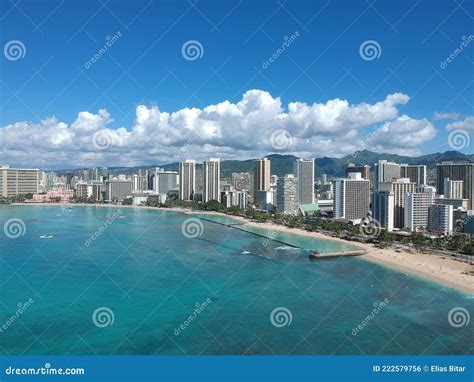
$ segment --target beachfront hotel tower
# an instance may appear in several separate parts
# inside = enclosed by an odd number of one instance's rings
[[[333,203],[334,217],[337,219],[351,220],[355,221],[363,219],[370,213],[370,180],[362,178],[361,173],[349,173],[349,177],[337,179],[334,182],[334,198]]]
[[[6,197],[10,197],[19,195],[34,194],[39,192],[40,177],[40,173],[38,169],[19,169],[11,168],[7,165],[0,164],[0,196]]]
[[[179,165],[179,199],[188,201],[192,200],[195,191],[196,171],[196,161],[188,159],[183,161]]]
[[[292,174],[288,174],[282,177],[278,177],[277,182],[277,195],[276,212],[282,214],[287,214],[296,215],[299,209],[298,196],[299,183],[297,178]]]
[[[207,202],[211,200],[221,201],[220,192],[220,160],[217,158],[212,158],[209,160],[203,162],[203,202]]]
[[[266,158],[261,159],[257,159],[254,164],[254,188],[253,203],[258,206],[259,202],[258,197],[260,191],[270,191],[270,160]]]
[[[310,204],[314,203],[315,196],[314,193],[314,181],[315,165],[314,158],[310,159],[297,159],[295,165],[295,175],[298,180],[298,185],[299,193],[298,191],[299,204]]]

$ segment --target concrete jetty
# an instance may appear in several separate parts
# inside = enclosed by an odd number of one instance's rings
[[[295,248],[299,248],[307,251],[311,251],[308,257],[312,260],[324,259],[341,257],[346,256],[359,256],[365,254],[365,250],[348,251],[328,252],[320,252],[316,250],[311,250],[302,248],[290,243],[262,234],[246,230],[240,227],[248,223],[243,222],[237,222],[229,223],[219,222],[206,217],[198,216],[198,218],[207,221],[217,224],[222,225],[242,231],[269,240],[282,244],[289,247]]]

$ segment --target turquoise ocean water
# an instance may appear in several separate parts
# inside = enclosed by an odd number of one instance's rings
[[[309,261],[307,252],[233,228],[200,219],[169,211],[118,208],[74,207],[70,210],[52,206],[0,206],[0,354],[354,354],[472,354],[474,334],[472,322],[461,326],[449,322],[450,311],[462,309],[473,317],[473,296],[356,258],[345,258]],[[332,241],[279,234],[275,238],[305,248],[316,248],[322,251],[352,250],[352,246]],[[11,225],[12,217],[24,223],[23,235],[16,238],[6,237],[4,228]],[[235,222],[229,218],[223,218],[221,223]],[[273,232],[257,231],[273,237]],[[18,304],[29,302],[20,309]]]

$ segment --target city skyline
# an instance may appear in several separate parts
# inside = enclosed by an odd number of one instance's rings
[[[444,2],[432,4],[404,1],[395,10],[390,4],[356,1],[345,4],[344,16],[336,26],[330,21],[341,12],[337,4],[228,3],[217,8],[205,3],[156,4],[148,1],[102,4],[90,9],[57,0],[40,9],[27,2],[7,4],[5,26],[2,91],[6,95],[0,104],[0,161],[26,167],[37,161],[36,167],[86,167],[93,163],[103,166],[136,166],[148,163],[168,163],[192,157],[200,161],[212,156],[235,159],[260,157],[272,153],[289,153],[301,157],[341,157],[362,149],[410,156],[451,150],[472,153],[473,109],[470,100],[472,85],[464,76],[471,68],[474,36],[469,34],[470,13],[463,4]],[[161,17],[169,13],[178,16],[174,23]],[[242,14],[251,15],[241,24]],[[370,34],[365,28],[370,23]]]

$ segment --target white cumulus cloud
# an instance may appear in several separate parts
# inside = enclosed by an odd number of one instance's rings
[[[390,94],[384,99],[372,104],[368,103],[351,104],[348,100],[334,99],[321,103],[290,102],[286,107],[278,97],[274,97],[268,92],[254,89],[246,92],[237,103],[226,101],[201,108],[184,108],[170,113],[160,110],[158,106],[137,105],[135,120],[130,128],[113,126],[113,119],[106,109],[100,109],[97,114],[82,110],[70,125],[52,117],[36,123],[20,122],[0,127],[0,151],[2,162],[49,168],[102,165],[125,166],[174,162],[188,157],[201,160],[209,156],[220,156],[224,159],[243,159],[278,151],[272,147],[271,135],[279,129],[286,130],[292,137],[290,146],[283,151],[297,155],[325,156],[341,156],[349,154],[361,147],[371,128],[376,127],[384,134],[377,134],[373,145],[366,149],[384,151],[400,149],[415,154],[416,146],[434,137],[437,130],[425,119],[417,120],[404,115],[400,116],[398,108],[409,101],[409,97],[401,93]],[[111,144],[104,149],[94,144],[94,137],[101,133],[110,138]]]

